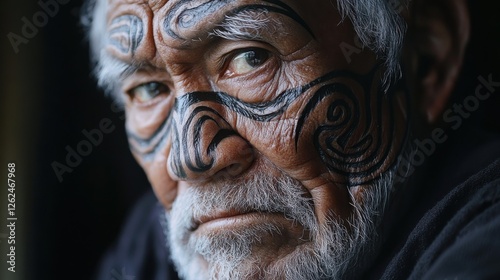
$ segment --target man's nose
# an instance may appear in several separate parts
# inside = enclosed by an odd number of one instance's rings
[[[168,159],[168,169],[171,177],[176,180],[189,181],[201,181],[206,180],[237,177],[248,169],[254,161],[254,152],[251,146],[223,117],[228,110],[226,106],[218,102],[217,93],[213,92],[192,92],[179,97],[173,110],[172,121],[172,144]]]

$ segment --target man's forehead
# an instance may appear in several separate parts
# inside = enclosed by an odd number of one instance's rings
[[[274,17],[281,16],[298,24],[314,38],[312,30],[305,21],[298,13],[297,8],[287,5],[292,1],[270,0],[147,0],[138,1],[126,0],[108,0],[112,3],[108,7],[107,19],[108,39],[108,46],[114,49],[113,53],[120,58],[128,60],[134,57],[138,53],[150,52],[149,57],[153,56],[154,43],[151,38],[163,45],[178,48],[191,48],[213,35],[216,29],[224,28],[227,18],[238,19],[240,14],[249,13],[259,16],[263,12],[268,13],[267,17]],[[249,38],[257,39],[259,25],[255,23],[262,19],[254,20],[246,18],[250,21],[231,23],[231,29],[237,33],[232,35],[247,33]],[[150,46],[140,47],[149,44]]]
[[[122,12],[126,6],[130,9],[141,7],[148,9],[155,13],[159,10],[167,11],[167,13],[173,13],[181,11],[189,10],[203,13],[196,16],[199,16],[212,12],[216,12],[222,8],[229,9],[227,8],[248,5],[256,5],[263,4],[293,9],[296,3],[300,3],[300,1],[294,0],[217,0],[104,0],[108,2],[108,20],[118,13]]]
[[[109,4],[110,8],[111,7],[118,5],[129,4],[149,5],[150,7],[154,7],[163,6],[168,2],[177,2],[177,0],[174,1],[170,0],[107,0]]]

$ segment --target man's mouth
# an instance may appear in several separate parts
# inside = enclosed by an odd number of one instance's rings
[[[229,210],[227,211],[221,211],[216,213],[212,215],[207,215],[203,216],[199,219],[199,223],[202,224],[219,219],[221,219],[239,216],[248,214],[252,213],[256,213],[256,211],[252,211],[246,212],[234,210]]]
[[[302,225],[293,220],[288,218],[283,213],[256,211],[254,210],[248,211],[226,210],[212,213],[212,214],[202,216],[198,219],[194,220],[193,226],[190,232],[197,232],[197,234],[210,234],[218,231],[231,232],[236,232],[254,227],[260,225],[272,225],[282,230],[294,232],[303,232],[304,229]]]
[[[201,216],[201,217],[193,219],[193,224],[192,231],[196,231],[200,226],[205,226],[208,224],[214,224],[219,223],[224,224],[232,221],[234,222],[247,216],[254,214],[262,213],[264,212],[250,211],[226,210],[218,211],[213,213]]]

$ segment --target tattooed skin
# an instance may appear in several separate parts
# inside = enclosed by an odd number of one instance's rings
[[[407,120],[395,120],[394,115],[394,93],[385,95],[374,81],[381,67],[377,66],[365,76],[346,71],[333,71],[302,86],[284,91],[273,100],[260,103],[250,103],[244,102],[224,92],[191,92],[177,98],[172,112],[175,118],[168,117],[150,139],[143,139],[129,131],[130,141],[134,150],[142,155],[145,160],[153,156],[167,142],[167,138],[172,136],[173,141],[171,153],[173,153],[172,169],[180,179],[186,176],[185,169],[200,173],[211,169],[216,159],[213,151],[223,139],[230,137],[238,137],[237,128],[232,128],[222,115],[214,109],[214,105],[222,106],[226,110],[255,122],[268,123],[276,121],[288,110],[293,103],[306,103],[296,123],[294,135],[294,150],[298,150],[302,144],[312,142],[321,159],[331,172],[347,177],[347,183],[351,186],[365,184],[374,179],[373,175],[382,173],[392,166],[398,153],[391,156],[389,151],[402,149],[404,141],[393,141],[396,127],[400,127]],[[218,132],[214,134],[210,142],[204,144],[200,140],[204,125],[215,124],[218,128]],[[325,116],[319,116],[325,122],[315,124],[312,117],[327,112]],[[312,132],[304,133],[304,127],[315,127]],[[355,94],[353,87],[362,90]],[[380,124],[387,123],[388,128]]]
[[[183,0],[176,3],[164,20],[164,29],[169,36],[175,39],[184,39],[175,30],[189,29],[198,24],[204,19],[206,20],[206,15],[216,15],[216,12],[221,10],[233,1],[229,0],[211,0],[190,8],[186,8],[186,4],[199,1],[187,0]],[[311,34],[313,34],[311,30],[300,16],[296,12],[283,2],[276,0],[262,0],[263,4],[253,4],[238,6],[224,13],[224,16],[229,17],[248,11],[263,11],[282,14],[291,18],[301,25]]]
[[[378,222],[388,201],[386,195],[393,188],[392,174],[405,143],[408,129],[409,99],[401,85],[395,85],[386,92],[382,81],[386,68],[368,47],[347,62],[339,46],[343,42],[352,43],[354,30],[330,1],[318,1],[313,4],[297,0],[154,0],[135,1],[111,0],[108,15],[108,49],[110,65],[103,73],[123,73],[109,76],[118,77],[127,115],[127,134],[134,156],[144,169],[159,200],[169,214],[172,259],[188,279],[199,279],[205,269],[212,271],[204,278],[240,279],[247,272],[261,280],[267,269],[274,270],[269,279],[280,279],[283,272],[316,263],[314,280],[342,274],[344,270],[369,260],[378,235]],[[306,279],[310,274],[306,268],[293,279]],[[218,270],[225,258],[226,269]],[[319,260],[311,262],[308,256]]]
[[[109,40],[109,44],[114,47],[119,51],[124,54],[134,55],[139,45],[143,39],[144,35],[143,25],[142,20],[138,17],[134,15],[124,15],[113,19],[109,27],[108,36]]]

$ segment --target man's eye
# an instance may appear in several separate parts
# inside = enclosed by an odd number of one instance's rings
[[[266,50],[260,49],[250,49],[252,50],[247,50],[238,54],[232,58],[227,67],[226,74],[229,77],[237,75],[243,75],[249,73],[257,68],[266,62],[269,58],[269,54]]]
[[[159,95],[163,93],[169,93],[169,89],[168,86],[158,82],[149,82],[151,83],[146,83],[138,86],[129,91],[129,94],[133,101],[140,103],[145,103],[149,102]]]

